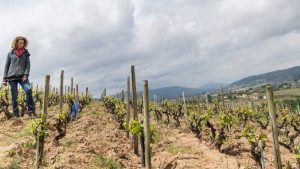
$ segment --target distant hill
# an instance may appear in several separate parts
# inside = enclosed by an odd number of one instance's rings
[[[292,83],[296,83],[300,78],[300,66],[295,66],[297,67],[293,67],[286,69],[274,71],[271,72],[258,75],[249,76],[235,82],[230,85],[232,88],[236,88],[247,87],[256,85],[261,84],[273,84]]]
[[[300,66],[295,66],[297,67],[293,67],[286,69],[274,71],[262,74],[250,76],[247,77],[237,81],[231,84],[227,84],[223,83],[222,84],[225,89],[238,89],[246,87],[251,87],[263,84],[273,84],[277,85],[285,83],[293,84],[298,82],[299,84],[300,80]],[[209,83],[197,88],[192,88],[181,86],[169,86],[161,88],[153,89],[149,89],[149,95],[152,100],[154,95],[155,95],[159,97],[164,97],[170,99],[177,98],[183,91],[187,97],[189,95],[203,94],[208,91],[213,93],[220,88],[221,83],[217,83],[213,82],[214,83]],[[137,93],[139,97],[141,95],[141,91]]]
[[[161,97],[165,97],[171,99],[171,98],[175,98],[177,97],[183,92],[187,95],[189,95],[201,92],[202,91],[198,91],[197,88],[191,88],[179,86],[168,86],[170,87],[166,87],[154,89],[150,89],[149,91],[149,95],[153,98],[154,95]]]
[[[292,67],[287,69],[279,70],[261,74],[257,75],[249,76],[240,80],[237,81],[229,85],[225,84],[222,85],[227,88],[236,89],[246,87],[250,87],[262,84],[273,84],[277,85],[285,83],[294,84],[298,82],[299,81],[300,83],[300,66],[295,66],[297,67]],[[209,83],[197,88],[191,88],[179,86],[173,86],[155,89],[150,89],[149,92],[152,99],[154,94],[155,95],[162,97],[171,98],[175,98],[179,96],[182,92],[183,91],[186,95],[190,95],[201,94],[208,91],[215,91],[215,90],[220,88],[221,83]]]
[[[212,83],[208,83],[198,88],[199,89],[203,90],[204,91],[213,91],[217,89],[220,89],[221,84],[223,87],[227,86],[229,85],[225,83],[221,83],[211,82]]]
[[[213,91],[220,88],[221,83],[209,83],[197,88],[192,88],[180,86],[171,86],[160,88],[154,89],[150,89],[149,92],[150,97],[153,98],[154,95],[161,97],[165,97],[169,99],[176,98],[184,92],[186,96],[191,95],[200,94],[209,91]],[[228,84],[222,84],[225,86]]]

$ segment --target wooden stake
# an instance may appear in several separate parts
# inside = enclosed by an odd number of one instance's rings
[[[45,138],[46,128],[45,124],[46,125],[47,114],[48,102],[49,89],[50,75],[46,75],[45,80],[45,91],[43,103],[42,120],[40,127],[38,129],[37,143],[36,154],[36,168],[39,169],[42,163],[43,155],[44,144]]]
[[[86,100],[88,97],[88,87],[86,87]]]
[[[223,109],[225,109],[225,104],[223,96],[223,86],[221,84],[220,91],[220,95]]]
[[[121,95],[121,99],[124,103],[125,100],[125,97],[124,90],[122,90]]]
[[[259,145],[261,157],[260,161],[261,159],[262,169],[265,169],[264,154],[263,151],[264,151],[263,147],[262,143],[263,144],[261,141],[260,139],[259,144]]]
[[[33,82],[31,82],[30,88],[33,89]]]
[[[132,92],[133,98],[132,102],[133,106],[133,116],[134,120],[137,120],[138,122],[137,109],[137,99],[136,86],[135,69],[134,65],[132,65],[131,68],[131,72],[132,88]],[[138,136],[136,135],[133,136],[134,144],[134,152],[137,156],[138,154]]]
[[[208,93],[206,93],[205,96],[206,104],[208,108],[210,107],[211,95]]]
[[[184,105],[184,113],[187,120],[188,117],[187,112],[187,108],[185,96],[184,92],[182,92],[182,94]]]
[[[106,95],[106,89],[105,87],[103,94],[104,98]]]
[[[73,95],[73,77],[71,77],[71,95]]]
[[[75,94],[76,97],[75,98],[78,103],[79,99],[79,87],[77,83],[76,86],[76,96]]]
[[[128,75],[127,80],[127,93],[126,91],[127,97],[126,96],[127,109],[126,124],[126,135],[128,139],[129,137],[129,128],[130,112],[130,78]]]
[[[60,82],[60,110],[62,110],[63,104],[63,84],[64,74],[64,70],[61,71]]]
[[[269,115],[271,119],[271,123],[272,127],[271,126],[272,132],[273,146],[273,150],[274,154],[275,162],[276,169],[282,169],[282,165],[281,161],[280,150],[278,138],[278,130],[277,126],[275,113],[274,109],[274,105],[273,90],[272,86],[267,86],[266,88],[268,104],[269,111]]]
[[[148,81],[146,80],[144,80],[143,94],[143,98],[144,116],[144,122],[145,144],[145,161],[146,167],[147,169],[151,169],[151,157],[150,140],[150,127],[149,120],[150,122],[149,111],[149,104],[148,87]]]

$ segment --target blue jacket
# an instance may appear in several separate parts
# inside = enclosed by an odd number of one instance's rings
[[[76,117],[77,119],[78,114],[79,102],[75,100],[71,102],[70,110],[69,115],[69,117],[71,121],[75,120]]]

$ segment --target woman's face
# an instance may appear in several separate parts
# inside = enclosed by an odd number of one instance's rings
[[[25,44],[25,41],[23,40],[19,40],[17,43],[17,48],[19,49],[23,49]]]

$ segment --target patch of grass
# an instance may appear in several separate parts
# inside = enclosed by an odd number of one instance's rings
[[[21,169],[19,162],[14,161],[10,164],[9,169]]]
[[[30,134],[27,129],[28,128],[24,128],[17,134],[18,138],[21,137],[30,136]]]
[[[36,143],[34,139],[30,140],[29,140],[21,144],[21,146],[25,149],[34,149],[36,145]]]
[[[15,150],[12,149],[8,151],[8,157],[12,157],[16,154]]]
[[[167,146],[167,151],[174,155],[180,153],[190,153],[192,152],[192,148],[190,147],[178,147],[180,146],[170,144],[170,145]]]
[[[122,166],[117,162],[110,158],[108,158],[101,156],[97,156],[95,159],[94,164],[95,162],[96,167],[98,167],[108,169],[122,169]]]
[[[292,166],[290,161],[288,159],[286,162],[285,160],[284,169],[292,169]]]
[[[104,125],[100,125],[98,126],[97,127],[97,131],[101,131],[104,130],[106,126]]]
[[[90,113],[96,116],[99,116],[101,114],[97,111],[93,111]]]
[[[84,112],[82,111],[83,112],[79,112],[77,118],[78,119],[83,117]]]
[[[76,146],[76,143],[71,140],[68,140],[68,142],[67,140],[65,144],[63,144],[63,150],[65,151],[69,149],[71,149],[71,148]]]
[[[285,89],[277,91],[274,92],[274,95],[299,95],[300,89],[300,88],[294,88],[290,89]]]

